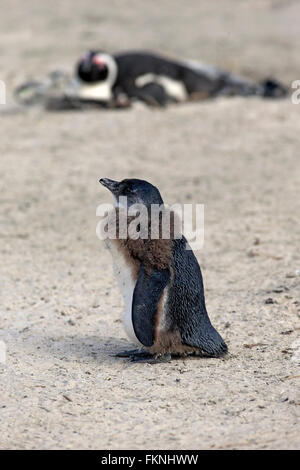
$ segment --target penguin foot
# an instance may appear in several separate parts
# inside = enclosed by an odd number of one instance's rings
[[[171,361],[171,356],[170,354],[158,355],[153,355],[146,351],[141,350],[137,349],[133,349],[135,350],[122,351],[116,354],[115,357],[128,358],[129,358],[131,362],[136,362],[136,363],[140,362],[152,364],[161,363],[166,363]]]
[[[148,353],[147,353],[143,356],[132,356],[131,358],[131,362],[146,363],[151,364],[166,363],[171,362],[171,356],[170,354],[166,354],[162,355],[154,356]]]
[[[131,358],[136,357],[144,358],[145,357],[149,357],[150,355],[147,351],[143,351],[138,349],[133,349],[135,350],[122,351],[116,354],[115,357]]]

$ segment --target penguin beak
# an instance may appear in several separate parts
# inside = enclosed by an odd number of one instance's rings
[[[116,181],[106,178],[101,178],[99,181],[101,184],[107,188],[114,194],[118,193],[120,183]]]
[[[80,63],[82,69],[85,73],[89,73],[91,69],[91,54],[88,52],[86,52],[82,57],[79,63]]]

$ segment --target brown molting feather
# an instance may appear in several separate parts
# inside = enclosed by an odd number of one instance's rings
[[[140,214],[138,218],[139,225],[146,228],[146,232],[147,238],[141,238],[133,239],[136,234],[136,226],[131,224],[138,217],[128,216],[126,210],[121,208],[116,208],[107,214],[108,223],[116,223],[116,242],[128,260],[132,265],[132,258],[136,263],[136,268],[139,269],[140,263],[144,263],[146,272],[151,273],[152,269],[162,270],[167,268],[171,269],[172,249],[174,236],[178,237],[178,227],[181,227],[181,224],[175,213],[165,208],[163,210],[163,216],[170,218],[170,237],[167,239],[162,238],[162,214],[160,214],[159,225],[154,231],[158,239],[151,238],[151,216]],[[127,238],[119,238],[120,234],[120,218],[124,216],[127,224]]]
[[[155,316],[154,325],[154,333],[155,331],[154,340],[154,345],[157,344],[157,343],[159,339],[159,328],[161,321],[162,316],[163,314],[166,291],[164,290],[158,302],[157,309]]]
[[[179,331],[173,330],[175,331],[159,331],[156,339],[154,344],[149,348],[147,348],[150,354],[157,355],[171,354],[182,355],[187,355],[193,353],[200,353],[199,348],[193,347],[186,345],[182,344],[181,337]]]

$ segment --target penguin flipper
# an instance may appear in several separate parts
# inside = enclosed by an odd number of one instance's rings
[[[136,98],[139,100],[144,102],[150,106],[159,106],[163,107],[166,106],[167,102],[170,101],[168,96],[163,86],[159,84],[154,82],[150,82],[140,87],[135,84],[133,80],[128,80],[125,87],[125,92],[129,98]]]
[[[150,275],[145,270],[144,264],[142,264],[138,276],[138,277],[133,294],[132,309],[132,319],[133,327],[136,337],[144,346],[149,347],[153,345],[155,333],[155,317],[157,310],[159,301],[163,291],[170,279],[170,271],[166,269],[161,270],[153,269]]]

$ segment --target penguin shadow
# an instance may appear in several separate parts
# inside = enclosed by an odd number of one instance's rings
[[[157,359],[146,351],[133,349],[133,344],[127,341],[113,337],[108,337],[92,335],[88,336],[69,335],[64,337],[42,336],[35,338],[35,345],[30,346],[31,352],[35,349],[35,354],[42,355],[49,359],[50,355],[56,360],[68,362],[76,362],[102,364],[127,364],[127,365],[160,364],[173,362],[191,361],[195,360],[199,361],[213,358],[203,355],[188,355],[184,356],[176,354],[171,356],[159,358]],[[133,357],[129,354],[133,352]]]
[[[90,362],[111,364],[116,363],[134,365],[142,363],[157,364],[184,361],[200,361],[216,359],[228,360],[232,355],[228,354],[220,358],[213,357],[203,354],[192,354],[186,355],[174,354],[157,359],[145,351],[139,351],[132,349],[133,344],[124,339],[119,339],[115,337],[96,335],[69,335],[56,337],[47,335],[40,335],[34,334],[34,340],[23,342],[23,346],[28,350],[30,355],[33,354],[46,357],[48,360],[51,355],[54,359],[68,362],[77,361],[85,363]],[[133,357],[129,353],[134,352]]]
[[[130,346],[127,341],[113,337],[97,335],[69,335],[56,337],[48,335],[35,335],[32,343],[30,340],[22,345],[29,350],[29,354],[36,354],[47,357],[51,356],[55,359],[70,362],[74,361],[85,362],[110,363],[118,361],[124,362],[121,358],[116,356],[117,354]]]

